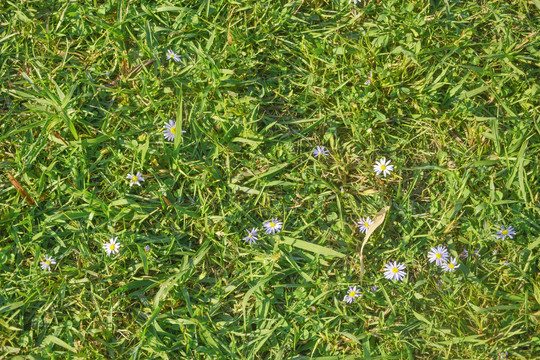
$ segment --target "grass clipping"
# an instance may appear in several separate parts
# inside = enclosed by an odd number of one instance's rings
[[[360,257],[361,269],[360,276],[361,280],[363,279],[364,271],[363,251],[366,244],[371,236],[380,225],[384,222],[385,218],[390,206],[386,206],[381,209],[377,214],[374,219],[372,225],[370,225],[366,233],[366,235],[362,243],[360,251]]]

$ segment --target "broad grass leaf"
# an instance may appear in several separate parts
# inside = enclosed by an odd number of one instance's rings
[[[43,341],[44,344],[48,344],[53,343],[69,351],[76,353],[77,351],[74,347],[68,344],[64,341],[53,335],[48,335]]]
[[[283,243],[302,249],[321,255],[325,256],[344,257],[345,255],[332,249],[323,246],[300,240],[290,237],[283,236],[282,239]]]

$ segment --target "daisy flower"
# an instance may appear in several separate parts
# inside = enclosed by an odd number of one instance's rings
[[[499,355],[499,359],[507,359],[508,355],[508,352],[506,351],[502,352]]]
[[[180,60],[180,56],[171,50],[169,48],[167,55],[166,54],[167,60],[173,59],[175,62],[179,62]]]
[[[385,177],[390,174],[393,170],[394,166],[389,164],[392,161],[388,160],[388,161],[383,157],[373,165],[374,170],[376,173],[376,175],[380,175],[382,173],[384,177]]]
[[[356,4],[361,2],[361,0],[349,0],[349,4],[353,3],[352,2],[356,5]]]
[[[374,292],[375,292],[379,289],[378,288],[376,285],[372,285],[374,286],[370,289]]]
[[[512,225],[505,229],[505,226],[501,226],[501,230],[496,233],[496,235],[498,235],[497,239],[501,239],[504,240],[508,237],[511,239],[513,239],[513,235],[516,235],[516,233]]]
[[[388,280],[401,281],[406,276],[406,272],[404,270],[407,268],[402,263],[392,262],[394,263],[390,262],[384,266],[384,274],[385,278],[390,279]]]
[[[439,246],[435,248],[431,248],[430,252],[428,252],[429,262],[435,262],[437,266],[442,266],[447,260],[449,255],[447,250],[445,246]]]
[[[247,236],[242,239],[250,244],[252,244],[256,243],[256,240],[258,240],[257,236],[258,230],[257,228],[253,228],[250,230],[246,229],[246,230],[248,233],[248,235]]]
[[[452,272],[460,266],[460,265],[457,264],[457,259],[450,257],[450,261],[446,262],[442,265],[442,269],[447,272]]]
[[[461,254],[460,257],[463,257],[464,259],[468,258],[468,255],[469,253],[467,249],[464,249]]]
[[[348,302],[346,303],[351,303],[355,301],[355,298],[359,297],[361,294],[358,290],[356,286],[352,287],[349,287],[349,289],[346,296],[345,296],[343,301]]]
[[[276,232],[280,232],[283,225],[283,223],[276,218],[272,218],[274,219],[267,221],[263,223],[263,225],[267,234],[275,234]]]
[[[56,263],[55,259],[49,256],[45,255],[45,261],[44,261],[40,263],[41,265],[42,270],[51,271],[51,270],[50,266],[56,264]]]
[[[164,131],[164,135],[165,139],[170,141],[174,141],[176,133],[176,122],[172,120],[171,119],[168,123],[166,122],[164,126],[165,130]]]
[[[314,157],[318,157],[321,155],[328,156],[329,154],[328,150],[323,146],[317,146],[313,151],[313,153]]]
[[[368,228],[373,224],[373,221],[368,217],[366,218],[361,218],[358,222],[358,226],[360,230],[361,233],[367,233]]]
[[[141,186],[140,181],[144,182],[145,180],[143,176],[140,172],[135,173],[137,174],[129,174],[127,175],[127,179],[131,180],[130,185],[131,188],[134,184]]]
[[[103,244],[103,247],[107,254],[108,257],[109,255],[110,257],[111,253],[115,253],[115,254],[119,252],[119,249],[121,244],[118,242],[117,241],[117,237],[114,237],[109,240],[109,243],[107,243]]]

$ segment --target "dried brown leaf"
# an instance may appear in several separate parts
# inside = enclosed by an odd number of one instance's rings
[[[390,206],[385,206],[387,207],[384,207],[378,212],[373,221],[373,224],[370,225],[367,231],[363,242],[361,248],[360,252],[361,272],[361,279],[363,278],[364,270],[363,251],[364,247],[371,236],[380,225],[384,223],[385,218]]]
[[[7,173],[11,183],[17,190],[24,199],[29,205],[35,205],[35,203],[33,199],[32,198],[17,180],[10,172],[6,170]]]

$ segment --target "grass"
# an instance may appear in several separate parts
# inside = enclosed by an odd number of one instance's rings
[[[14,359],[420,359],[494,359],[507,350],[509,358],[530,359],[540,357],[539,212],[539,4],[538,0],[480,1],[363,1],[355,6],[347,1],[129,1],[47,2],[7,1],[0,6],[0,245],[0,359]],[[468,250],[455,273],[444,273],[426,260],[429,248],[445,244],[455,257]],[[361,274],[359,248],[364,238],[355,224],[360,217],[372,217],[388,205],[387,216],[363,249],[365,272]],[[261,235],[254,246],[242,241],[246,231],[275,216],[285,223],[280,235]],[[404,262],[408,275],[404,282],[389,282],[381,272],[388,261]],[[163,124],[173,118],[186,133],[172,142],[163,140]],[[381,156],[392,160],[396,170],[388,177],[375,176],[372,166]],[[122,243],[119,254],[107,257],[101,246],[114,236]],[[359,286],[363,295],[350,305],[342,301],[349,286]],[[495,231],[512,224],[518,234],[512,239],[496,240]],[[140,170],[146,177],[142,187],[129,187],[126,176]],[[47,253],[58,261],[49,273],[39,267]],[[310,154],[316,145],[326,146],[331,156],[315,158]],[[170,48],[182,56],[179,63],[165,59]],[[364,84],[372,70],[372,85]]]

